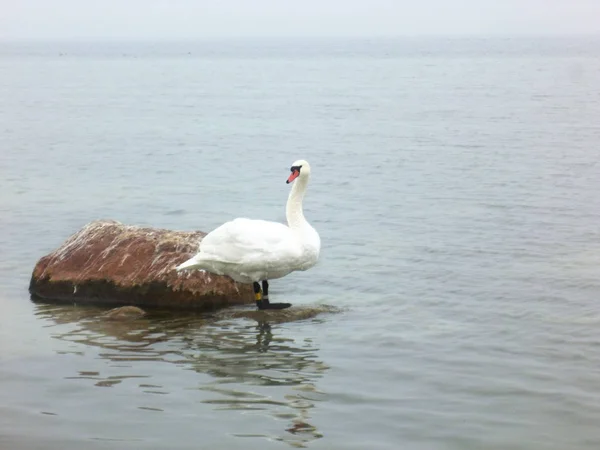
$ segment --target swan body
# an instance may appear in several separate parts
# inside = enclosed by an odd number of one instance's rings
[[[259,281],[263,281],[263,287],[266,280],[281,278],[295,271],[304,271],[314,266],[318,262],[321,244],[319,234],[304,218],[302,206],[303,199],[310,175],[310,167],[307,161],[299,160],[292,165],[288,183],[294,182],[286,206],[287,225],[270,221],[239,218],[225,223],[212,231],[201,240],[198,254],[176,267],[176,271],[187,270],[204,270],[215,274],[228,276],[239,283],[255,283],[255,289]]]
[[[237,218],[222,225],[212,231],[201,241],[199,253],[176,268],[177,270],[190,269],[200,269],[220,275],[226,275],[241,283],[251,283],[257,281],[281,278],[296,270],[306,270],[315,265],[318,259],[320,245],[316,231],[310,242],[304,243],[295,232],[286,225],[274,222],[244,218]]]

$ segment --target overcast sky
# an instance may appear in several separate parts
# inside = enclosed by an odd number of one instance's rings
[[[41,38],[61,39],[70,38],[108,38],[163,39],[256,36],[372,36],[439,35],[531,35],[600,34],[600,0],[0,0],[0,39]]]

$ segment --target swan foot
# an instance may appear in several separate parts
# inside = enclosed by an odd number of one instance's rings
[[[257,307],[259,310],[269,310],[267,309],[277,310],[289,308],[292,305],[289,303],[270,303],[268,299],[269,298],[262,298],[262,300],[258,300],[256,301]]]
[[[285,309],[291,307],[291,304],[289,303],[267,303],[265,306],[264,304],[262,309],[269,309],[278,310]]]

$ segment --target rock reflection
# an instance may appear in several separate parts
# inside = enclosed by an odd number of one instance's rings
[[[99,348],[99,356],[113,364],[133,364],[136,369],[148,371],[148,365],[137,367],[138,361],[153,361],[172,364],[209,376],[196,379],[197,385],[183,387],[199,393],[200,402],[219,410],[242,411],[269,415],[283,422],[281,433],[255,435],[265,438],[283,441],[300,448],[322,436],[315,424],[311,423],[311,411],[325,396],[315,385],[329,367],[317,358],[318,348],[310,339],[285,337],[287,329],[276,320],[264,315],[245,314],[243,309],[227,315],[219,314],[211,316],[196,314],[185,315],[154,311],[139,319],[123,322],[102,320],[103,308],[48,305],[37,305],[37,316],[54,328],[52,337],[72,344],[72,353],[81,354],[81,345]],[[158,378],[154,372],[147,375],[101,376],[99,372],[82,371],[69,378],[90,379],[98,387],[114,387],[127,378]],[[138,385],[146,392],[154,394],[169,394],[168,383]],[[336,311],[323,306],[313,314],[301,313],[300,318]],[[252,436],[239,434],[240,438]],[[175,389],[182,386],[170,386]]]

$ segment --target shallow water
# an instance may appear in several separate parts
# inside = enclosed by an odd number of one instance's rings
[[[592,40],[404,40],[400,41],[263,42],[186,44],[1,44],[0,49],[0,181],[0,303],[0,446],[14,449],[137,448],[243,448],[506,449],[596,449],[600,444],[600,368],[599,309],[600,241],[597,161],[600,154],[600,42]],[[288,166],[297,158],[308,158],[314,170],[304,210],[324,242],[319,266],[271,283],[271,298],[306,307],[332,305],[341,308],[299,321],[263,321],[236,311],[218,316],[156,311],[137,321],[105,322],[98,308],[33,304],[26,290],[34,262],[92,219],[109,218],[132,224],[207,231],[236,215],[284,221]]]

